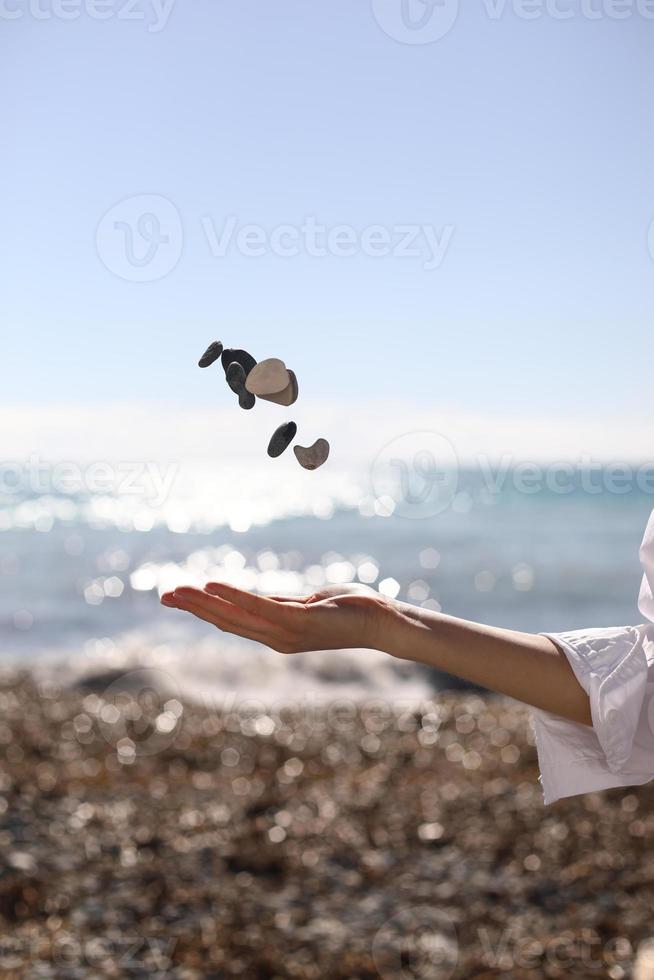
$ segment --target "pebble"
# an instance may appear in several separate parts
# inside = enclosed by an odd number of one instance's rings
[[[291,369],[287,369],[290,380],[288,386],[282,391],[276,394],[259,396],[264,400],[285,406],[290,406],[298,399],[298,382],[295,374]]]
[[[330,448],[329,444],[324,438],[319,438],[311,447],[294,446],[294,452],[296,457],[301,466],[309,470],[314,470],[324,464],[329,456]]]
[[[651,815],[654,809],[654,783],[563,799],[553,809],[543,807],[528,709],[490,694],[448,693],[436,679],[432,694],[402,703],[389,690],[348,704],[347,725],[332,698],[299,712],[297,698],[274,703],[274,724],[258,700],[249,711],[235,711],[227,694],[210,700],[196,688],[197,701],[169,692],[161,670],[146,698],[139,683],[131,693],[105,700],[104,680],[94,693],[92,667],[80,691],[1,672],[2,774],[8,808],[2,816],[2,841],[0,977],[43,980],[129,977],[133,980],[206,980],[281,977],[299,980],[511,978],[515,980],[629,980],[647,980],[647,939],[652,934]],[[159,714],[174,696],[178,724],[171,733],[158,731]],[[134,761],[119,751],[126,729],[137,751]],[[518,758],[504,759],[501,747],[510,740]],[[525,857],[542,856],[540,868],[525,869]],[[449,941],[457,937],[459,964],[455,969]],[[457,745],[464,759],[481,760],[469,769],[452,750]],[[23,856],[28,850],[37,869],[28,870]],[[189,641],[189,658],[201,648]],[[326,683],[339,683],[330,670]]]
[[[238,395],[240,407],[246,410],[251,409],[254,405],[256,400],[254,395],[247,391],[245,385],[246,375],[241,363],[234,361],[229,364],[226,373],[226,379],[228,384],[232,391]]]
[[[267,451],[269,456],[273,458],[279,457],[287,448],[294,438],[297,432],[297,426],[295,422],[291,421],[283,424],[276,429],[271,438]]]
[[[210,344],[198,362],[199,367],[205,368],[211,365],[220,357],[223,352],[223,344],[219,341],[215,341]]]
[[[253,394],[258,396],[275,395],[285,390],[290,385],[290,378],[289,373],[283,361],[277,358],[269,358],[256,364],[247,376],[246,387]]]
[[[231,363],[236,362],[241,365],[245,373],[246,377],[252,369],[257,363],[255,359],[246,351],[241,349],[229,349],[223,350],[221,359],[223,368],[226,374],[228,368]]]
[[[633,980],[654,980],[654,941],[650,937],[639,944],[636,960],[634,967]]]

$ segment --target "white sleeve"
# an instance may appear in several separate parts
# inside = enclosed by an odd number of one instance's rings
[[[645,626],[582,630],[566,633],[546,634],[565,654],[580,684],[589,695],[593,727],[573,722],[536,708],[533,715],[544,800],[547,805],[560,798],[617,786],[639,785],[654,779],[654,628],[649,624]]]
[[[644,574],[639,597],[639,608],[642,614],[650,621],[654,621],[654,510],[650,517],[640,549],[640,558]]]

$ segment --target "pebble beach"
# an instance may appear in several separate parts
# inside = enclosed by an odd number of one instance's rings
[[[152,690],[129,693],[114,682],[110,700],[104,695],[107,677],[70,691],[26,673],[4,671],[0,676],[0,850],[0,977],[9,978],[163,977],[184,980],[291,978],[333,980],[575,977],[644,978],[634,967],[638,947],[652,935],[654,786],[590,795],[543,807],[529,713],[510,701],[480,694],[442,692],[417,713],[386,709],[383,702],[353,711],[329,707],[305,717],[208,710]]]

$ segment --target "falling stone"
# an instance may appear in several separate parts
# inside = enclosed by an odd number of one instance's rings
[[[271,438],[267,451],[269,456],[273,458],[279,457],[286,449],[292,441],[297,432],[297,426],[295,422],[291,421],[281,425],[276,429]]]
[[[251,409],[254,405],[256,400],[254,396],[246,390],[245,385],[246,376],[242,366],[238,361],[234,361],[227,367],[226,378],[227,382],[232,391],[238,395],[240,407],[246,410]]]
[[[201,358],[198,363],[199,367],[204,368],[208,367],[218,359],[223,352],[223,345],[219,340],[211,343]]]
[[[285,406],[290,406],[298,399],[298,382],[295,374],[291,369],[287,369],[290,380],[288,386],[282,391],[277,394],[259,396],[264,400]]]
[[[284,391],[290,383],[289,373],[283,361],[277,358],[269,358],[256,364],[247,376],[246,387],[253,394],[258,396],[275,395]]]
[[[310,447],[295,446],[293,451],[301,466],[309,470],[314,470],[321,466],[327,460],[330,450],[329,444],[324,438],[320,438]]]
[[[239,349],[230,349],[223,350],[222,355],[222,365],[226,374],[230,364],[236,362],[240,364],[247,376],[257,362],[247,351]]]
[[[239,395],[245,386],[246,377],[244,369],[238,362],[234,361],[228,367],[226,373],[226,379],[229,386],[233,392]]]

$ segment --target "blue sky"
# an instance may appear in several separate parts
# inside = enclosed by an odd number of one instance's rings
[[[0,313],[3,340],[2,403],[125,402],[142,399],[203,408],[225,396],[199,375],[195,362],[210,339],[247,347],[258,357],[283,356],[299,375],[303,392],[323,401],[396,398],[425,409],[435,403],[474,413],[583,415],[631,419],[651,406],[654,294],[654,265],[648,249],[648,229],[654,215],[654,130],[651,123],[654,23],[633,8],[625,19],[589,18],[570,0],[571,19],[525,19],[510,9],[492,19],[481,1],[466,0],[452,29],[435,43],[403,44],[383,31],[369,1],[176,0],[161,30],[147,0],[131,10],[142,19],[125,19],[125,0],[113,0],[104,21],[93,18],[84,3],[74,21],[46,15],[54,0],[39,0],[42,20],[21,0],[4,0],[4,8],[21,14],[0,24],[0,82],[11,95],[0,107],[4,197]],[[169,242],[177,261],[162,278],[142,283],[110,271],[131,216],[151,197],[164,201],[160,233],[166,235],[168,213],[180,218]],[[428,228],[447,245],[438,268],[425,268],[425,240],[419,256],[363,254],[360,236],[380,225],[396,248],[400,227]],[[308,217],[324,227],[345,226],[356,239],[353,255],[308,255],[301,228]],[[237,229],[252,224],[268,237],[257,258],[232,245],[222,257],[212,254],[206,228],[220,236],[230,215]],[[275,255],[268,236],[282,225],[296,230],[298,255]]]

